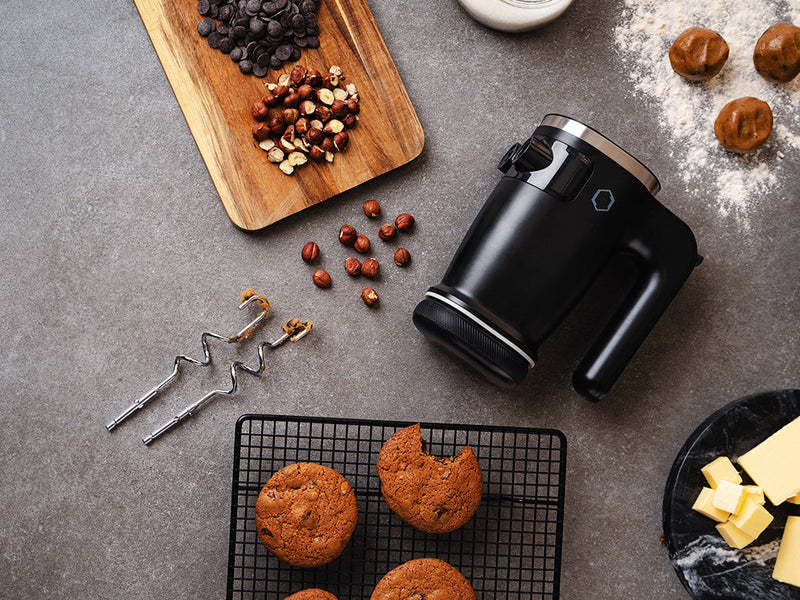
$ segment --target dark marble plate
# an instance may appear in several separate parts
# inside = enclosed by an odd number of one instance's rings
[[[693,503],[706,481],[699,469],[722,454],[728,456],[735,464],[739,456],[800,415],[800,390],[783,390],[754,395],[735,401],[714,413],[693,432],[679,452],[668,477],[663,505],[663,527],[669,556],[677,575],[692,598],[699,600],[800,600],[800,589],[774,580],[771,576],[786,518],[790,514],[800,515],[800,507],[786,502],[775,508],[768,501],[766,507],[775,517],[767,530],[751,545],[741,550],[731,549],[716,531],[714,521],[692,510]]]

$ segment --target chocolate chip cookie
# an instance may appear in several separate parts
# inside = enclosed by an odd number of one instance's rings
[[[380,451],[377,463],[377,471],[382,484],[382,494],[390,508],[404,521],[423,532],[440,534],[450,532],[464,525],[474,514],[480,504],[483,486],[481,469],[471,447],[465,446],[456,456],[445,459],[439,459],[427,453],[423,446],[420,423],[398,431],[387,440]]]
[[[280,559],[294,566],[315,567],[329,563],[341,554],[355,529],[358,512],[354,492],[342,475],[330,468],[313,463],[297,463],[285,467],[276,472],[263,487],[256,501],[255,519],[258,536],[263,545]]]
[[[339,600],[336,596],[329,592],[315,588],[313,589],[307,589],[300,591],[285,598],[285,600]]]
[[[375,587],[370,600],[476,600],[475,592],[465,577],[456,569],[447,563],[438,559],[430,558],[423,558],[409,561],[397,567],[385,575]]]

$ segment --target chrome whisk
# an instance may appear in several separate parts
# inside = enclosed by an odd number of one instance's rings
[[[258,346],[259,367],[251,367],[240,361],[234,361],[230,366],[231,389],[219,389],[211,391],[195,402],[187,407],[159,428],[143,439],[144,444],[148,445],[165,433],[192,415],[216,395],[230,395],[236,392],[238,386],[237,371],[240,370],[253,375],[259,376],[266,369],[265,354],[265,348],[273,349],[281,345],[288,340],[295,342],[307,335],[311,330],[314,321],[301,321],[297,319],[292,319],[282,326],[284,334],[273,342],[263,342]]]
[[[251,290],[247,290],[241,293],[241,302],[237,309],[243,310],[251,306],[259,307],[260,311],[255,318],[237,333],[230,336],[225,336],[211,332],[204,332],[201,336],[201,342],[203,353],[203,359],[197,359],[182,355],[175,356],[172,373],[160,383],[134,402],[118,416],[106,425],[107,430],[111,431],[150,402],[173,381],[177,378],[182,363],[187,363],[205,367],[211,364],[211,356],[208,343],[208,339],[217,339],[230,344],[239,342],[249,337],[252,333],[268,316],[270,309],[270,303],[265,297]]]

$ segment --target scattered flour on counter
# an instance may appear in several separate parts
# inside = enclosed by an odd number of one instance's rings
[[[721,216],[734,218],[746,229],[749,225],[749,215],[762,202],[775,201],[774,192],[784,179],[798,175],[783,168],[787,156],[796,156],[800,150],[800,75],[788,84],[778,85],[767,82],[756,72],[752,60],[753,50],[758,39],[769,26],[782,20],[800,24],[800,0],[749,0],[745,3],[726,0],[624,0],[620,21],[614,32],[615,45],[637,91],[657,103],[661,130],[667,134],[666,152],[678,163],[681,178],[689,189],[714,202]],[[762,148],[748,155],[729,154],[718,143],[713,130],[714,122],[722,107],[730,101],[745,96],[754,96],[767,102],[773,111],[774,127],[770,138]],[[719,76],[705,83],[688,82],[673,72],[668,57],[668,49],[682,31],[691,26],[707,27],[720,33],[730,46],[730,56]]]

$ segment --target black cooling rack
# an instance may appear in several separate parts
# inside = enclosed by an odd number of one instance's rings
[[[484,498],[475,516],[463,528],[441,536],[421,533],[397,518],[383,501],[375,465],[382,445],[395,431],[412,423],[258,415],[243,415],[237,423],[234,455],[227,600],[253,599],[278,600],[307,587],[325,588],[342,600],[368,600],[376,583],[391,569],[412,558],[435,557],[454,565],[471,583],[479,600],[558,600],[559,592],[565,475],[566,439],[560,431],[540,429],[432,424],[421,424],[428,451],[439,458],[452,456],[468,443],[477,456],[484,474]],[[355,491],[359,512],[358,525],[343,555],[328,565],[312,569],[291,567],[272,556],[258,541],[254,519],[255,503],[260,490],[273,473],[288,464],[307,461],[322,464],[341,472]]]

